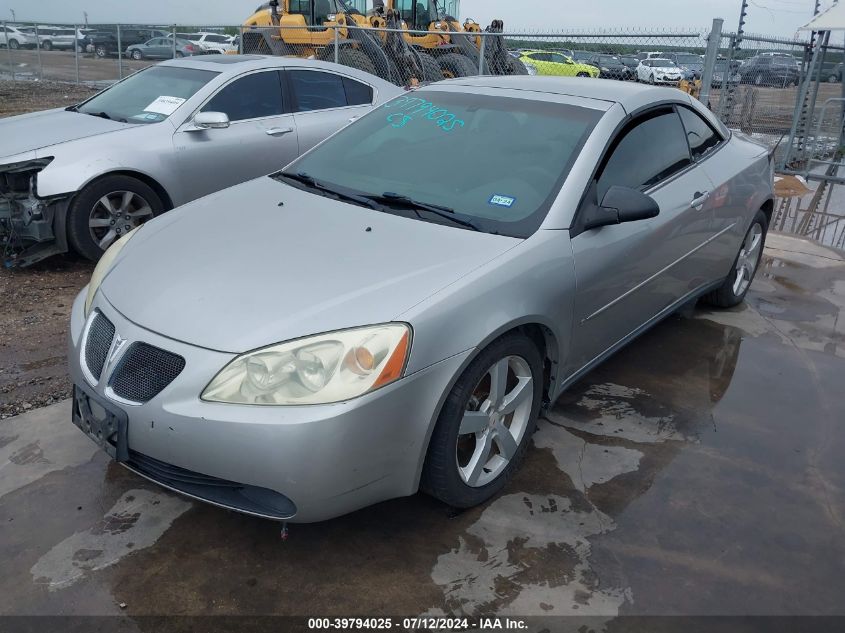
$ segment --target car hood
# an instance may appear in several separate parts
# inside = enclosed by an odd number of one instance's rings
[[[117,311],[140,326],[180,341],[214,350],[237,353],[304,336],[351,327],[392,321],[411,307],[522,242],[514,238],[493,235],[391,215],[318,196],[264,177],[206,197],[173,211],[143,227],[125,249],[100,288],[103,296]]]
[[[36,151],[58,144],[125,129],[129,125],[93,116],[59,109],[55,109],[2,119],[0,119],[0,138],[4,139],[0,145],[0,159],[31,151]]]

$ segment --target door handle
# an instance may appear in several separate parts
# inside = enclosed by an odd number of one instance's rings
[[[361,117],[358,115],[352,117],[348,120],[350,123],[355,121],[359,119]]]
[[[294,128],[283,128],[277,127],[275,128],[270,128],[265,130],[266,134],[272,136],[282,136],[294,132]]]
[[[710,192],[706,191],[702,192],[700,191],[695,193],[690,203],[691,207],[698,208],[704,205],[710,197]]]

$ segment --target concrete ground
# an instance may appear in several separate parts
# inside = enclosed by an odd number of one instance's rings
[[[482,507],[457,514],[424,495],[396,500],[324,524],[292,526],[289,541],[281,542],[277,525],[186,500],[156,487],[111,462],[70,423],[68,402],[0,422],[0,614],[232,614],[359,615],[434,614],[598,615],[610,618],[620,614],[767,615],[845,615],[845,401],[842,394],[845,356],[845,262],[840,254],[798,239],[773,235],[746,306],[723,312],[699,311],[670,318],[574,386],[541,422],[524,467],[500,497]]]

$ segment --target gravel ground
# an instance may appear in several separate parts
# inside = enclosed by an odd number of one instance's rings
[[[69,311],[74,297],[87,282],[93,268],[91,263],[68,256],[51,258],[30,268],[19,270],[0,269],[0,420],[29,409],[47,405],[68,397],[71,387],[66,370],[66,335],[69,319]],[[0,81],[0,117],[73,104],[92,94],[93,90],[88,87],[49,82],[22,82]]]
[[[99,89],[81,85],[44,81],[45,82],[0,80],[0,117],[12,116],[38,110],[60,107],[65,107],[79,102],[95,94]]]

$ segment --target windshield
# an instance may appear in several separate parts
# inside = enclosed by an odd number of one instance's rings
[[[652,67],[657,67],[661,68],[666,67],[675,67],[674,63],[669,60],[663,59],[655,59],[651,60]]]
[[[382,196],[386,193],[450,209],[483,231],[525,238],[538,229],[580,150],[602,113],[596,110],[540,101],[444,92],[431,89],[409,93],[382,106],[334,136],[286,168],[286,173],[304,174],[324,185],[367,196]],[[421,219],[438,222],[442,219],[421,214]]]
[[[184,102],[189,99],[214,78],[218,73],[211,71],[162,66],[155,66],[139,72],[116,84],[78,107],[79,112],[90,114],[125,122],[148,124],[166,120]]]
[[[680,64],[699,64],[703,65],[703,61],[699,56],[695,55],[676,55],[676,61]]]
[[[611,56],[601,55],[598,60],[602,63],[610,64],[619,63],[619,59],[615,56]]]

